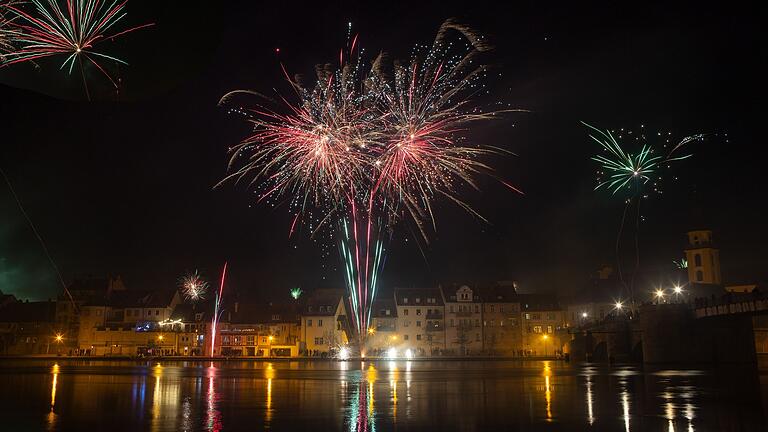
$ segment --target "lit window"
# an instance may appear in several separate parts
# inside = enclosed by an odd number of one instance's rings
[[[408,298],[406,297],[403,298],[403,303],[407,304],[408,302]]]
[[[553,327],[551,326],[547,326],[547,333],[551,334],[552,332],[553,334]]]
[[[421,315],[421,309],[416,309],[416,315],[419,316]]]
[[[533,332],[536,333],[542,333],[542,326],[534,326],[533,328]]]
[[[525,314],[525,319],[528,320],[530,320],[530,314],[528,313]]]
[[[419,304],[421,299],[419,298],[421,297],[417,297],[415,300],[416,303]]]

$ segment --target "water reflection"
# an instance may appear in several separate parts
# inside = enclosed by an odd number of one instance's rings
[[[217,432],[221,430],[221,414],[217,407],[218,400],[215,389],[214,379],[216,375],[216,370],[212,361],[207,371],[208,377],[207,408],[206,415],[206,424],[208,430]]]
[[[51,395],[50,406],[50,410],[47,416],[47,424],[48,430],[54,430],[56,426],[56,414],[54,411],[56,400],[56,396],[58,380],[58,376],[60,371],[60,367],[57,363],[53,365],[51,372],[52,374]]]
[[[593,405],[592,375],[588,374],[586,377],[586,389],[587,411],[587,419],[590,426],[594,424],[595,421]]]
[[[86,430],[96,422],[106,424],[113,418],[123,430],[240,430],[254,426],[275,431],[315,429],[367,432],[396,430],[513,430],[538,429],[554,421],[561,430],[603,430],[692,432],[696,430],[767,430],[763,421],[759,380],[744,381],[734,375],[672,371],[651,372],[624,367],[583,367],[557,362],[456,362],[386,361],[310,362],[144,363],[115,363],[60,360],[57,364],[11,369],[0,362],[0,414],[5,418],[26,417],[37,423],[5,424],[8,430]],[[768,378],[762,387],[768,392]]]
[[[546,412],[546,420],[550,423],[552,420],[552,413],[551,406],[552,400],[551,395],[550,378],[552,373],[549,361],[544,361],[544,369],[543,373],[545,380],[545,390]]]
[[[265,370],[265,377],[267,380],[267,387],[265,415],[265,422],[267,427],[271,421],[273,412],[272,407],[272,381],[275,376],[275,371],[272,363],[267,363]]]

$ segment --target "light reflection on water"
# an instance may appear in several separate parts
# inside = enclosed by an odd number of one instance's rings
[[[553,423],[558,428],[579,430],[670,431],[721,430],[764,430],[762,395],[768,388],[768,381],[761,385],[756,374],[746,376],[686,370],[643,371],[635,367],[580,366],[553,362],[428,362],[394,361],[304,362],[154,363],[63,361],[54,364],[43,362],[0,362],[0,415],[23,427],[8,430],[42,429],[55,430],[86,429],[100,419],[110,419],[110,430],[203,430],[218,431],[247,428],[278,430],[314,429],[368,432],[395,430],[395,425],[446,430],[486,430],[493,427],[511,428]],[[34,382],[38,380],[47,381],[45,395]]]

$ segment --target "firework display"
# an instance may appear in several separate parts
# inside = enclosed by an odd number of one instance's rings
[[[116,82],[99,61],[106,60],[126,65],[125,61],[96,49],[98,45],[134,31],[154,24],[146,24],[122,30],[116,28],[126,15],[125,8],[128,0],[108,2],[99,0],[66,0],[63,4],[58,0],[31,0],[27,2],[12,2],[5,5],[0,13],[8,21],[2,34],[8,38],[7,44],[11,48],[5,55],[3,62],[0,66],[7,66],[17,63],[34,61],[41,58],[55,56],[65,57],[59,68],[71,74],[77,62],[82,72],[83,63],[87,62],[93,65],[117,87]]]
[[[685,137],[675,144],[672,140],[671,133],[649,133],[642,125],[640,133],[623,129],[619,131],[601,130],[584,122],[580,122],[589,129],[588,137],[602,147],[603,152],[590,158],[599,164],[597,183],[594,190],[603,189],[609,190],[614,195],[620,192],[628,193],[616,240],[617,271],[620,279],[624,284],[620,255],[620,244],[629,209],[634,204],[634,216],[635,270],[628,286],[630,300],[634,311],[634,279],[640,268],[640,255],[639,236],[641,216],[640,208],[642,199],[647,198],[649,192],[662,193],[661,183],[663,171],[671,168],[671,163],[689,158],[692,154],[677,155],[678,151],[689,142],[703,140],[707,134],[698,134]],[[638,148],[634,153],[623,147],[619,140],[634,141]],[[657,147],[650,143],[653,138],[657,141]]]
[[[371,320],[371,306],[377,290],[378,276],[384,264],[385,248],[398,222],[414,223],[424,240],[428,240],[425,221],[434,222],[433,201],[445,197],[478,216],[462,198],[463,186],[477,188],[475,178],[479,173],[493,176],[493,171],[482,159],[501,150],[468,142],[467,132],[471,123],[492,118],[497,112],[483,112],[474,101],[475,96],[486,91],[483,83],[488,67],[479,64],[476,57],[489,49],[482,37],[451,20],[442,25],[434,42],[428,46],[416,46],[409,61],[389,64],[381,54],[367,65],[356,36],[348,38],[348,45],[340,54],[338,67],[318,65],[315,84],[307,87],[283,73],[300,101],[296,105],[281,95],[282,108],[269,108],[261,104],[247,108],[235,102],[242,94],[262,96],[250,91],[233,91],[224,96],[220,104],[230,107],[230,112],[243,115],[254,125],[254,132],[231,150],[230,173],[224,180],[246,181],[255,188],[257,199],[275,205],[288,200],[293,217],[289,235],[293,234],[298,222],[308,225],[313,234],[322,228],[331,228],[341,256],[353,319],[358,334],[364,334]]]
[[[185,298],[194,302],[205,299],[209,285],[200,275],[196,269],[195,271],[182,277],[179,282],[180,287]]]

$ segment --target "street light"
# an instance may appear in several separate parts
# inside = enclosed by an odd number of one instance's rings
[[[544,348],[544,355],[546,358],[547,354],[547,345],[546,343],[549,337],[546,334],[542,336]]]
[[[665,294],[663,289],[658,289],[655,291],[655,295],[657,299],[657,304],[659,301],[663,301],[664,297]]]
[[[586,318],[588,317],[588,313],[586,312],[582,312],[581,316],[583,317],[581,318]]]
[[[621,301],[617,301],[614,306],[615,306],[615,309],[621,311],[623,307],[623,303]]]
[[[58,343],[62,343],[63,339],[63,335],[59,333],[58,332],[55,336],[55,341]]]
[[[369,328],[368,328],[367,332],[370,336],[371,335],[375,334],[376,331],[375,328],[371,327]]]
[[[677,285],[674,288],[674,293],[677,294],[681,294],[683,290],[681,289],[683,288]]]

